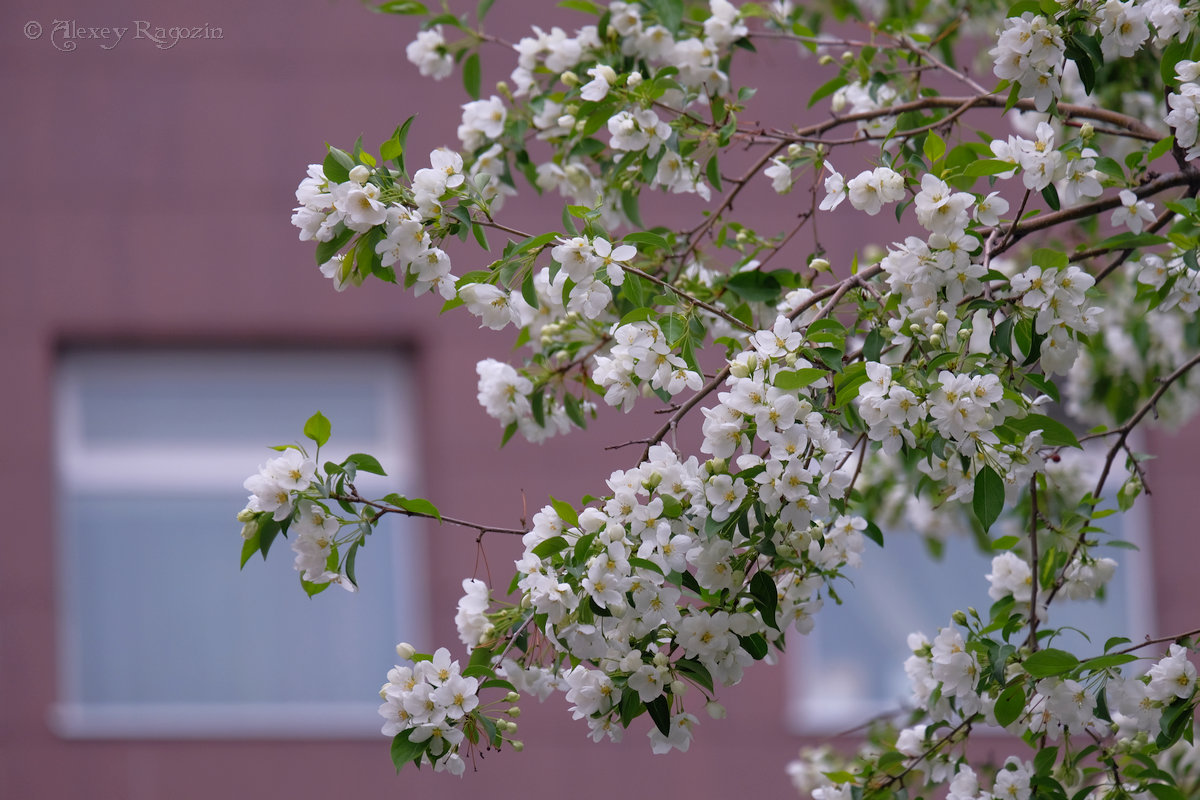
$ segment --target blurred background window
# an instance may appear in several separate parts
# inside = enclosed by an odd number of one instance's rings
[[[983,553],[967,535],[950,535],[933,546],[941,550],[941,560],[931,558],[927,541],[912,530],[885,530],[886,553],[868,540],[861,568],[845,571],[853,585],[840,590],[841,606],[827,598],[810,635],[788,635],[789,724],[796,733],[827,734],[850,729],[877,715],[912,706],[912,688],[902,664],[912,653],[907,646],[907,634],[920,631],[932,642],[940,627],[950,626],[953,611],[973,606],[985,620],[994,601],[987,595],[992,553]],[[1123,514],[1112,515],[1102,521],[1111,537],[1136,545],[1139,550],[1113,546],[1094,548],[1093,556],[1115,558],[1119,566],[1106,588],[1103,602],[1072,601],[1059,596],[1051,610],[1048,627],[1071,627],[1090,632],[1090,647],[1079,632],[1065,631],[1060,642],[1080,652],[1100,654],[1108,636],[1126,636],[1137,642],[1152,630],[1150,569],[1144,503]],[[1115,507],[1111,497],[1105,505]]]
[[[267,446],[301,442],[312,455],[315,445],[302,439],[302,424],[318,409],[333,422],[333,436],[320,461],[365,451],[377,455],[390,477],[357,481],[363,492],[415,492],[416,453],[410,421],[415,417],[405,360],[396,351],[272,350],[150,350],[129,348],[67,351],[58,362],[57,387],[59,702],[54,710],[56,729],[64,735],[90,737],[378,736],[377,691],[394,659],[395,642],[426,640],[422,553],[406,519],[383,524],[362,549],[356,571],[362,590],[353,595],[334,585],[310,601],[301,588],[287,539],[276,539],[268,562],[256,556],[239,573],[240,525],[233,517],[247,501],[241,482],[274,454]]]

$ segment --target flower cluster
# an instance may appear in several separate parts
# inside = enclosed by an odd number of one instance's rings
[[[258,473],[246,479],[243,485],[251,493],[246,507],[247,511],[258,513],[265,512],[270,513],[275,521],[286,520],[293,512],[294,495],[307,489],[313,480],[316,467],[315,462],[296,449],[287,449],[278,457],[270,460],[260,467]]]
[[[700,373],[689,368],[687,364],[674,350],[661,328],[651,320],[615,326],[612,333],[613,344],[608,355],[595,355],[594,380],[605,389],[604,400],[611,406],[618,406],[626,412],[632,408],[641,388],[665,391],[672,396],[686,389],[699,390],[703,381]]]
[[[415,744],[427,743],[418,753],[417,759],[434,765],[435,770],[462,776],[465,770],[465,763],[458,753],[465,736],[464,727],[479,704],[477,679],[462,676],[458,660],[452,660],[447,648],[440,648],[430,657],[415,661],[411,667],[397,665],[387,674],[387,683],[379,690],[383,701],[378,712],[386,720],[381,731],[389,737],[404,735],[407,742]],[[407,656],[412,657],[411,647],[400,645],[398,651],[407,649]]]

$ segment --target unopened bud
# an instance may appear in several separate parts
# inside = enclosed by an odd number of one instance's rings
[[[705,708],[710,717],[714,719],[722,719],[726,717],[726,709],[719,703],[715,701],[710,701],[706,704]]]
[[[516,731],[518,727],[517,723],[508,720],[505,724],[506,729],[510,732]]]
[[[923,331],[922,327],[918,323],[910,324],[909,329],[910,334],[914,336],[920,335]]]
[[[558,125],[564,128],[571,129],[575,127],[577,121],[574,115],[568,114],[564,114],[558,117],[557,122]]]
[[[244,524],[241,533],[243,540],[248,540],[252,539],[259,529],[257,523],[253,521],[249,521]]]
[[[652,491],[660,485],[662,481],[662,476],[659,472],[654,472],[642,482],[642,486],[647,490]]]
[[[943,343],[942,336],[938,334],[934,334],[929,337],[929,342],[932,347],[941,347]]]
[[[397,655],[402,659],[409,660],[414,656],[416,652],[414,647],[410,644],[406,642],[402,642],[396,645],[396,649]]]
[[[943,324],[947,323],[949,319],[949,316],[946,311],[942,310],[938,310],[936,317],[936,322]]]
[[[657,666],[664,666],[668,664],[670,659],[668,655],[661,652],[656,652],[653,658],[653,663]]]
[[[965,626],[967,623],[967,616],[962,610],[956,610],[951,617],[954,623],[961,626]]]
[[[505,697],[505,701],[510,703],[514,703],[518,701],[520,697],[519,693],[513,691],[509,691]]]
[[[1094,126],[1089,122],[1082,123],[1080,130],[1080,135],[1083,142],[1086,143],[1090,141],[1094,136],[1095,132]]]
[[[942,335],[945,331],[945,326],[940,322],[936,322],[931,328],[931,332],[935,335]]]
[[[705,466],[710,475],[724,474],[728,469],[728,462],[723,458],[715,458],[707,460]]]
[[[798,157],[803,151],[803,147],[797,143],[790,143],[787,148],[787,155],[793,158]]]
[[[819,57],[818,63],[823,66],[827,66],[834,63],[834,60],[832,56],[828,54],[824,54]]]
[[[365,166],[360,164],[353,167],[349,172],[349,180],[360,185],[360,186],[366,183],[370,175],[370,170]]]
[[[822,272],[830,270],[831,266],[830,262],[824,258],[814,258],[809,263],[810,268],[817,272]]]
[[[740,362],[735,362],[730,365],[730,374],[737,378],[742,379],[747,378],[752,370],[744,363]]]
[[[514,740],[509,743],[515,752],[519,752],[523,751],[524,747],[524,743],[518,740]]]
[[[637,86],[643,81],[643,77],[639,71],[632,71],[627,78],[627,85],[629,88],[633,88]]]
[[[519,717],[521,714],[521,710],[518,706],[513,706],[505,712],[508,716],[515,718]]]
[[[256,512],[252,511],[249,509],[243,509],[238,512],[236,519],[240,522],[245,523],[253,521],[256,516]]]
[[[670,686],[671,694],[678,697],[686,694],[689,688],[687,684],[678,679],[671,682]]]
[[[561,74],[560,79],[563,84],[569,87],[579,86],[580,81],[579,77],[572,71],[568,70]]]

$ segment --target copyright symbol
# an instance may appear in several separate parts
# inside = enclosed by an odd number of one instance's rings
[[[41,37],[43,31],[42,26],[38,21],[28,21],[23,28],[26,39],[35,40]]]

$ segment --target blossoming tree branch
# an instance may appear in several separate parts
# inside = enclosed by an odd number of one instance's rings
[[[659,425],[628,446],[629,463],[578,505],[551,499],[521,531],[450,517],[423,498],[362,496],[356,476],[386,471],[369,453],[321,463],[332,425],[318,412],[303,426],[308,445],[288,445],[246,482],[243,563],[287,535],[306,592],[355,587],[355,555],[382,517],[401,514],[523,537],[524,552],[507,587],[466,578],[456,620],[463,647],[423,654],[402,643],[380,707],[396,766],[429,764],[458,775],[480,750],[523,747],[515,735],[518,698],[563,692],[583,733],[598,741],[641,729],[655,752],[687,749],[705,712],[720,718],[719,687],[739,683],[747,666],[819,624],[823,603],[853,589],[845,578],[896,525],[970,533],[994,558],[986,576],[991,608],[962,608],[931,636],[910,634],[911,708],[870,728],[868,747],[838,764],[792,765],[799,786],[816,798],[1182,798],[1200,793],[1200,767],[1186,756],[1197,702],[1193,630],[1091,642],[1055,626],[1063,603],[1094,601],[1120,566],[1104,518],[1127,511],[1152,485],[1129,439],[1146,421],[1186,419],[1200,398],[1200,266],[1197,262],[1200,176],[1200,3],[1171,0],[1071,0],[770,3],[564,0],[581,22],[506,43],[485,31],[489,0],[467,15],[399,0],[377,10],[423,18],[407,60],[434,81],[459,73],[468,96],[454,143],[417,158],[405,148],[411,118],[376,150],[330,147],[299,185],[293,221],[337,291],[376,281],[517,339],[516,362],[479,361],[478,400],[504,433],[539,442],[648,402],[663,405]],[[782,40],[823,82],[807,101],[814,124],[752,118],[754,88],[738,85],[738,64]],[[822,217],[894,215],[911,235],[831,264],[816,232]],[[765,231],[737,199],[752,184],[769,185],[797,209],[791,228]],[[563,197],[562,215],[528,232],[506,223],[505,209],[529,191]],[[647,226],[640,207],[670,194],[693,194],[704,210],[690,227]],[[967,744],[979,730],[1007,730],[1011,758],[992,765],[971,761]],[[493,47],[516,58],[510,77],[485,91],[479,49]],[[441,245],[455,237],[480,248],[469,271],[456,269]],[[698,428],[699,452],[680,451],[674,432]]]

